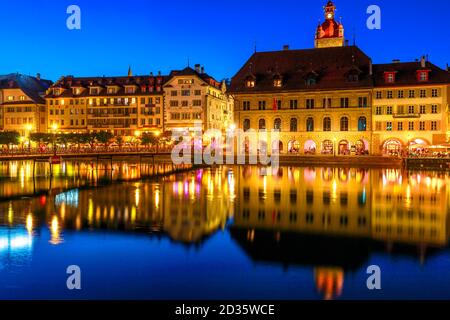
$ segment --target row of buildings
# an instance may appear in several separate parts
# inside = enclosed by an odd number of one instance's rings
[[[233,109],[232,96],[228,94],[225,81],[219,82],[204,72],[204,68],[197,64],[194,69],[188,67],[182,70],[173,71],[168,75],[163,75],[133,76],[130,68],[126,77],[85,77],[63,76],[55,83],[41,79],[39,75],[35,77],[18,74],[10,74],[0,78],[1,129],[5,131],[18,131],[24,136],[31,132],[51,132],[72,133],[109,131],[118,136],[134,136],[136,132],[159,132],[177,130],[193,130],[196,123],[201,123],[202,130],[215,129],[224,130],[233,123]]]
[[[419,149],[429,145],[449,147],[450,131],[449,101],[450,97],[450,72],[433,64],[425,56],[412,62],[393,61],[387,64],[374,64],[369,56],[355,45],[349,45],[344,36],[344,25],[335,21],[335,4],[329,0],[325,8],[325,21],[317,27],[314,49],[290,50],[288,45],[279,51],[254,53],[232,79],[231,83],[219,82],[209,75],[198,65],[164,75],[133,76],[131,70],[126,77],[99,77],[79,78],[66,75],[53,84],[38,77],[11,75],[0,78],[0,126],[2,130],[16,130],[24,134],[30,130],[44,132],[56,130],[63,132],[93,132],[108,130],[116,135],[131,136],[137,131],[191,131],[197,123],[201,123],[203,130],[214,129],[224,130],[236,127],[245,131],[278,129],[281,133],[276,141],[259,141],[258,149],[277,145],[282,153],[317,154],[398,154],[410,148]]]

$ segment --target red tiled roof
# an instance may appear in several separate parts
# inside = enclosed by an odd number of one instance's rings
[[[372,78],[369,73],[370,67],[370,58],[356,46],[347,46],[343,47],[324,48],[300,50],[289,50],[269,52],[261,52],[253,54],[250,58],[232,79],[230,90],[232,92],[249,92],[295,90],[326,90],[330,89],[372,87],[373,83]],[[355,82],[349,81],[348,74],[354,70],[360,70],[359,81]],[[273,84],[274,74],[280,74],[282,78],[282,84],[281,88],[275,88]],[[317,73],[316,84],[311,86],[307,86],[306,79],[313,73]],[[250,88],[246,87],[245,83],[248,76],[255,76],[255,88]]]

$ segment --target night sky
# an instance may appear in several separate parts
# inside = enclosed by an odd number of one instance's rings
[[[88,76],[100,75],[111,76],[126,75],[129,64],[135,74],[146,74],[160,70],[164,73],[187,66],[189,57],[191,66],[197,63],[203,64],[207,72],[218,79],[231,78],[254,51],[267,51],[278,50],[288,43],[293,50],[314,47],[314,34],[319,19],[324,20],[322,9],[327,0],[279,0],[275,1],[247,0],[208,1],[204,0],[178,1],[134,0],[119,1],[81,0],[23,0],[13,1],[1,0],[0,31],[1,39],[0,62],[0,74],[17,72],[34,75],[39,71],[46,79],[57,80],[61,75]],[[342,17],[347,38],[351,44],[356,33],[356,43],[377,63],[389,62],[393,59],[413,61],[422,55],[429,54],[430,60],[443,68],[450,62],[450,49],[448,15],[450,11],[450,0],[419,1],[415,0],[336,0],[337,18]],[[380,5],[382,12],[382,30],[370,30],[366,27],[367,7],[373,4]],[[81,7],[81,30],[70,30],[66,28],[67,8],[71,3]]]

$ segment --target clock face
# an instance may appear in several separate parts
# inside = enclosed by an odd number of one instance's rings
[[[331,13],[328,13],[327,16],[330,20],[333,16]]]

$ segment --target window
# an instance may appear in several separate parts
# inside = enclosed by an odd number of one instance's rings
[[[403,90],[399,90],[398,93],[398,98],[404,98],[404,91]]]
[[[194,93],[194,95],[199,96],[201,95],[201,90],[195,90]]]
[[[306,99],[306,109],[314,109],[315,101],[314,99]]]
[[[265,119],[260,119],[258,125],[259,130],[265,130],[266,128],[266,123]]]
[[[394,83],[395,81],[395,73],[389,72],[391,73],[386,73],[385,76],[385,81],[388,83]]]
[[[393,107],[391,106],[387,106],[386,113],[388,115],[392,115],[393,111]]]
[[[422,90],[424,89],[420,90],[420,98],[426,98],[426,90]]]
[[[200,107],[202,105],[202,101],[200,100],[193,100],[193,106],[198,107]]]
[[[420,114],[425,114],[426,112],[426,106],[421,105],[420,108]]]
[[[388,99],[392,99],[393,97],[393,91],[387,91],[387,97]]]
[[[255,86],[255,81],[252,77],[248,77],[246,81],[246,87],[250,88],[254,88]]]
[[[13,101],[14,100],[14,96],[11,96],[11,95],[7,97],[8,102],[9,101]]]
[[[367,129],[367,122],[366,117],[360,117],[358,121],[358,131],[366,131]]]
[[[181,96],[190,96],[190,90],[182,90],[181,92]]]
[[[348,117],[342,117],[340,121],[340,131],[348,131],[349,129],[349,122]]]
[[[414,123],[415,122],[410,121],[408,125],[408,130],[410,131],[414,131],[414,126],[415,128]]]
[[[413,106],[409,106],[408,109],[408,113],[410,114],[414,114],[415,112],[415,107]]]
[[[426,71],[420,71],[419,74],[419,81],[424,82],[428,81],[428,72]]]
[[[438,97],[438,89],[432,89],[432,97]]]
[[[308,117],[310,118],[307,118],[306,123],[306,130],[309,132],[313,132],[314,130],[314,119],[312,117]]]
[[[382,115],[382,107],[378,107],[380,106],[376,107],[376,115]]]
[[[368,105],[368,101],[367,97],[359,97],[358,100],[358,106],[361,108],[366,108]]]
[[[297,109],[298,107],[298,101],[296,100],[290,100],[290,109]]]
[[[403,122],[398,122],[397,126],[397,130],[399,131],[403,131]]]
[[[258,109],[261,110],[265,110],[266,108],[266,101],[258,101]]]
[[[376,94],[376,99],[382,99],[382,92],[381,91],[377,91]]]
[[[291,118],[290,121],[290,131],[293,132],[297,132],[298,126],[298,120],[295,118]]]
[[[25,101],[26,97],[22,95],[22,96],[19,97],[20,102],[21,101]]]
[[[274,87],[278,87],[278,88],[282,86],[282,82],[281,78],[275,78],[274,81]]]
[[[177,91],[173,90],[172,92],[171,90],[171,96],[174,96],[172,97],[177,96]]]
[[[187,100],[183,100],[182,103],[182,107],[188,107],[188,101]]]
[[[387,122],[386,125],[386,130],[388,131],[392,131],[392,122]]]
[[[436,131],[437,129],[437,121],[431,121],[431,130]]]
[[[431,109],[433,114],[437,114],[438,112],[438,106],[436,105],[432,105]]]
[[[420,121],[419,124],[419,129],[420,131],[424,131],[425,129],[425,121]]]
[[[306,80],[306,85],[309,86],[314,86],[316,83],[316,79],[313,77],[311,77]]]
[[[327,132],[331,131],[331,118],[329,117],[325,117],[323,120],[323,131]]]
[[[409,96],[408,94],[409,98],[415,98],[415,90],[409,90]]]
[[[276,118],[274,121],[274,129],[276,130],[280,130],[281,132],[281,120],[280,118]]]
[[[98,88],[91,88],[90,91],[91,95],[97,95],[98,93]]]
[[[246,111],[250,110],[250,101],[243,101],[243,110]]]
[[[180,120],[180,113],[171,113],[171,120]]]
[[[243,124],[243,130],[246,131],[250,130],[250,120],[248,119],[244,119]]]
[[[332,106],[332,102],[331,98],[324,98],[323,101],[323,108],[330,108]]]
[[[341,98],[341,108],[348,108],[349,106],[349,98]]]
[[[170,107],[178,107],[178,105],[179,105],[177,100],[171,100],[170,103]]]

